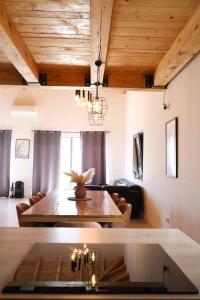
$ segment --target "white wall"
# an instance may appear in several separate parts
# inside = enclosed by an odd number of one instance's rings
[[[43,130],[56,130],[77,132],[83,130],[105,130],[110,132],[107,136],[107,178],[108,182],[112,178],[121,176],[124,169],[124,138],[125,102],[125,94],[120,91],[100,91],[100,95],[105,95],[108,103],[108,112],[103,126],[92,127],[88,125],[87,112],[86,108],[77,106],[74,101],[74,91],[39,89],[38,88],[0,87],[0,129],[12,129],[11,181],[21,180],[25,182],[25,194],[29,195],[31,191],[32,179],[32,159],[33,135],[32,130],[38,129]],[[34,118],[30,118],[14,117],[10,115],[11,106],[17,96],[18,100],[27,90],[38,106],[38,116]],[[15,159],[15,142],[17,138],[31,139],[31,150],[29,159]]]
[[[200,75],[200,54],[183,69],[168,87],[166,95],[166,101],[169,102],[169,109],[163,110],[162,105],[163,93],[153,92],[149,93],[141,92],[128,92],[126,102],[127,109],[126,126],[126,154],[125,173],[130,180],[134,180],[131,172],[132,158],[132,136],[139,131],[144,130],[144,177],[142,181],[137,182],[144,187],[145,195],[145,216],[154,226],[173,227],[178,227],[195,239],[200,243],[200,191],[199,193],[200,183],[200,85],[199,81]],[[178,178],[174,179],[166,177],[165,172],[165,123],[174,117],[178,117]],[[169,217],[169,223],[166,221]]]

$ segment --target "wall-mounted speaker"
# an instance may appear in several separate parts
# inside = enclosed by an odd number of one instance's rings
[[[22,181],[19,181],[15,182],[15,198],[24,198],[24,183]]]

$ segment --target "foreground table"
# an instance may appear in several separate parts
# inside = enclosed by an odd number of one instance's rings
[[[59,222],[63,221],[84,222],[106,222],[110,224],[111,227],[113,222],[122,222],[122,215],[120,211],[110,196],[107,191],[87,191],[87,197],[91,199],[87,201],[76,201],[68,200],[68,197],[74,196],[74,190],[70,190],[65,193],[51,192],[44,198],[23,213],[20,218],[22,222]]]
[[[159,243],[197,287],[200,288],[200,245],[196,243],[180,231],[175,229],[101,229],[43,228],[0,228],[0,290],[5,285],[10,275],[26,255],[35,242],[39,242],[86,243],[120,243],[124,242],[143,243]],[[171,295],[167,294],[163,295],[98,295],[67,295],[47,294],[37,295],[29,294],[13,295],[15,294],[6,295],[0,294],[0,299],[200,299],[200,295]]]

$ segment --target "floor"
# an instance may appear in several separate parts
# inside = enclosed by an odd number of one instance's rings
[[[16,204],[22,202],[29,204],[28,198],[19,199],[13,198],[0,198],[0,227],[18,227],[18,221],[16,211]],[[151,224],[150,224],[143,219],[132,219],[130,223],[130,228],[152,228]]]

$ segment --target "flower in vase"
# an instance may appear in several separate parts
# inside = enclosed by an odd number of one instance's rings
[[[71,182],[80,183],[84,184],[89,183],[91,182],[93,177],[95,173],[95,168],[91,168],[85,172],[81,174],[79,174],[76,172],[72,170],[68,173],[69,172],[63,173],[66,175],[71,177]]]

